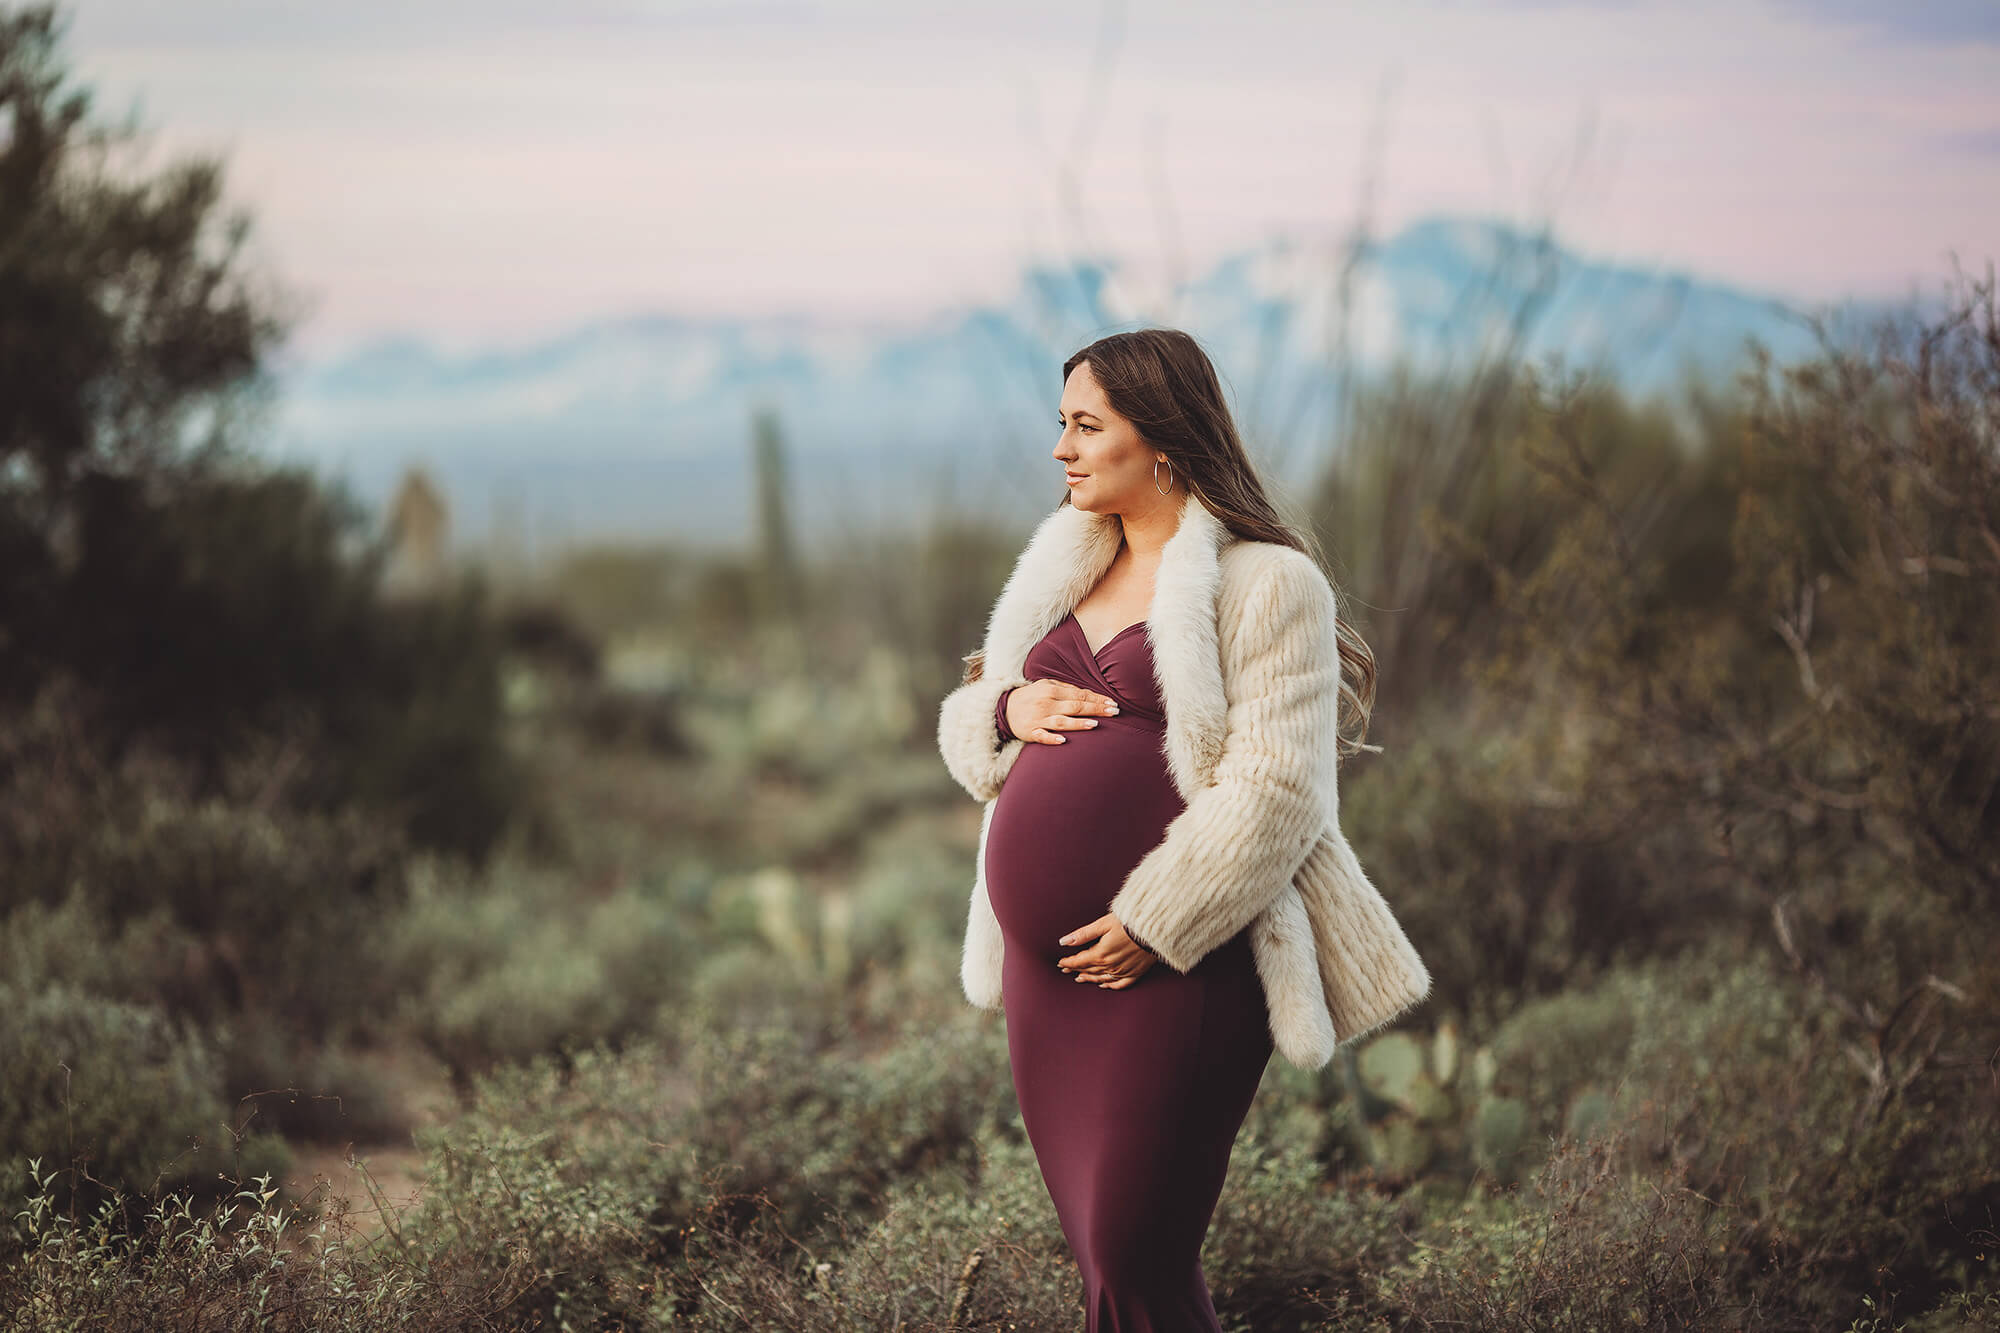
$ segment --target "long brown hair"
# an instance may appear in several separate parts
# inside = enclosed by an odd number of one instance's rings
[[[1163,454],[1198,502],[1241,539],[1280,543],[1307,554],[1325,574],[1325,563],[1315,535],[1286,522],[1275,509],[1241,441],[1210,358],[1191,335],[1176,329],[1152,328],[1109,334],[1071,355],[1062,367],[1064,385],[1077,366],[1087,361],[1111,406],[1135,425],[1147,445]],[[1342,756],[1377,748],[1364,743],[1376,689],[1376,667],[1372,650],[1344,616],[1336,616],[1341,681],[1336,741]],[[1352,723],[1353,739],[1341,733]],[[1070,503],[1066,490],[1060,504]]]

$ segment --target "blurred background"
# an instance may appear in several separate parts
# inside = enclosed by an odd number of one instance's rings
[[[956,975],[980,811],[942,768],[934,722],[1029,531],[1063,496],[1053,459],[1062,359],[1111,330],[1170,324],[1209,349],[1255,460],[1290,519],[1311,532],[1381,672],[1369,743],[1342,771],[1343,828],[1436,977],[1425,1006],[1311,1074],[1274,1060],[1243,1133],[1203,1259],[1225,1326],[1238,1330],[2000,1328],[2000,223],[2000,9],[1983,0],[927,7],[897,3],[96,4],[0,6],[0,1328],[1078,1328],[1081,1286],[1018,1119],[1001,1018],[966,1006]]]

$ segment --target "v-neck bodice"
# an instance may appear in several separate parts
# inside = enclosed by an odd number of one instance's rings
[[[1147,621],[1141,620],[1120,630],[1093,652],[1081,625],[1072,612],[1035,646],[1027,656],[1024,673],[1029,679],[1051,677],[1116,698],[1126,712],[1159,726],[1165,719],[1160,688],[1156,678]]]
[[[1072,611],[1066,617],[1070,624],[1076,627],[1078,633],[1084,637],[1085,647],[1095,656],[1103,653],[1122,636],[1145,626],[1147,622],[1143,619],[1127,626],[1117,632],[1107,640],[1105,644],[1094,650],[1089,650],[1087,636]]]

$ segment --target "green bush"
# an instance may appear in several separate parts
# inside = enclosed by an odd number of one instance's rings
[[[686,991],[698,936],[677,906],[637,886],[621,885],[605,897],[577,899],[575,876],[563,868],[536,869],[513,863],[486,877],[465,876],[446,863],[431,861],[414,874],[410,900],[380,937],[379,963],[400,995],[401,1022],[447,1064],[459,1081],[495,1064],[632,1038],[650,1029],[660,1008]]]
[[[357,804],[422,844],[480,857],[493,846],[517,795],[515,767],[500,742],[499,647],[479,586],[465,583],[423,603],[386,607],[378,596],[382,553],[368,538],[369,517],[344,489],[256,452],[242,430],[250,407],[272,387],[265,361],[287,333],[290,299],[245,263],[249,217],[225,206],[223,164],[206,156],[148,163],[137,125],[99,123],[88,90],[68,87],[55,7],[36,5],[0,14],[0,122],[15,128],[0,145],[0,175],[14,184],[1,201],[0,302],[0,646],[0,716],[28,709],[55,682],[75,687],[88,707],[88,746],[112,762],[142,743],[186,761],[195,801],[214,795],[229,757],[258,742],[295,743],[303,777],[292,794],[309,810]],[[63,878],[40,881],[26,864],[7,880],[0,909],[24,896],[59,897]],[[0,861],[14,832],[0,819]]]
[[[661,1284],[649,1316],[664,1327],[740,1328],[749,1311],[768,1325],[800,1330],[977,1328],[1072,1329],[1080,1317],[1081,1282],[1033,1153],[1013,1117],[975,1128],[966,1154],[895,1173],[886,1188],[835,1179],[811,1164],[790,1178],[726,1168],[701,1176],[668,1261],[632,1280],[629,1290]],[[1329,1188],[1317,1161],[1299,1148],[1277,1149],[1248,1136],[1240,1139],[1204,1258],[1213,1292],[1229,1326],[1276,1330],[1316,1327],[1315,1317],[1359,1284],[1359,1270],[1404,1250],[1396,1230],[1412,1210],[1381,1194]],[[846,1130],[821,1116],[819,1162],[855,1159]],[[788,1121],[794,1142],[809,1132],[802,1121]]]
[[[899,1180],[976,1172],[981,1135],[1015,1133],[1004,1045],[982,1024],[965,1018],[919,1043],[913,1029],[889,1035],[881,1050],[865,1057],[829,1040],[839,1014],[796,1029],[728,1030],[689,1012],[665,1046],[635,1045],[622,1052],[577,1051],[568,1070],[553,1060],[498,1068],[474,1078],[471,1107],[454,1125],[418,1131],[429,1158],[430,1190],[404,1227],[413,1244],[490,1253],[525,1252],[538,1279],[520,1305],[522,1315],[639,1319],[663,1291],[691,1228],[747,1229],[762,1210],[794,1237],[878,1214]]]
[[[1891,1289],[1920,1304],[1993,1283],[1985,1215],[2000,1202],[2000,1117],[1987,1094],[1947,1065],[1911,1068],[1902,1087],[1889,1087],[1842,1037],[1843,1017],[1819,1002],[1815,989],[1751,949],[1720,940],[1711,949],[1617,969],[1593,986],[1525,1005],[1492,1036],[1496,1089],[1528,1107],[1534,1142],[1547,1142],[1558,1165],[1582,1145],[1568,1134],[1582,1105],[1591,1101],[1596,1132],[1626,1144],[1627,1166],[1666,1193],[1705,1201],[1715,1226],[1713,1275],[1735,1301],[1757,1304],[1771,1328],[1814,1328],[1851,1317],[1864,1296]]]
[[[837,1333],[851,1329],[945,1330],[950,1327],[1071,1330],[1081,1318],[1081,1283],[1030,1146],[1016,1136],[991,1131],[976,1140],[977,1171],[944,1168],[898,1181],[877,1211],[829,1216],[825,1230],[803,1241],[784,1226],[782,1204],[767,1195],[719,1194],[692,1218],[681,1260],[669,1273],[669,1288],[651,1312],[661,1326],[707,1329],[741,1328],[745,1311],[785,1329]]]
[[[1344,1300],[1366,1290],[1365,1277],[1408,1252],[1407,1231],[1422,1220],[1425,1198],[1421,1190],[1400,1195],[1375,1188],[1363,1177],[1330,1179],[1323,1164],[1307,1145],[1273,1143],[1246,1132],[1239,1136],[1203,1253],[1203,1265],[1218,1312],[1228,1326],[1277,1333],[1319,1328],[1325,1313],[1345,1311]]]
[[[416,1258],[403,1249],[374,1249],[359,1243],[356,1227],[337,1204],[311,1214],[282,1200],[268,1173],[241,1185],[219,1209],[197,1211],[185,1195],[157,1196],[142,1208],[137,1200],[113,1197],[84,1217],[71,1217],[60,1204],[53,1173],[35,1173],[13,1229],[19,1260],[0,1267],[0,1333],[148,1333],[167,1328],[254,1328],[326,1330],[332,1333],[469,1331],[505,1328],[496,1317],[520,1282],[512,1268],[500,1264],[497,1278],[484,1265],[447,1255]]]
[[[29,902],[0,918],[0,975],[24,992],[58,985],[70,991],[144,1004],[162,1003],[175,988],[185,959],[196,945],[179,928],[163,905],[115,923],[107,919],[90,894],[78,885],[57,903]]]
[[[239,1145],[231,1137],[229,1112],[219,1099],[219,1059],[207,1039],[153,1008],[92,996],[59,984],[30,990],[0,981],[0,1125],[0,1189],[12,1197],[26,1184],[25,1165],[31,1157],[63,1169],[66,1190],[87,1184],[86,1198],[101,1186],[130,1191],[196,1183],[226,1168],[283,1164],[283,1153],[276,1141],[257,1136]]]
[[[1676,1330],[1701,1326],[1731,1307],[1716,1257],[1718,1229],[1707,1204],[1679,1184],[1626,1170],[1624,1149],[1616,1135],[1584,1142],[1563,1141],[1526,1187],[1504,1194],[1471,1196],[1457,1215],[1440,1218],[1394,1266],[1362,1276],[1374,1299],[1422,1327],[1470,1327],[1526,1333],[1595,1333],[1602,1329]]]

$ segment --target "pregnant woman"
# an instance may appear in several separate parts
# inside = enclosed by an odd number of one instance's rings
[[[1366,726],[1374,669],[1367,646],[1337,616],[1333,591],[1303,541],[1273,511],[1237,437],[1210,360],[1186,333],[1146,329],[1098,340],[1066,362],[1056,450],[1069,494],[1036,530],[994,608],[983,648],[940,709],[939,744],[950,772],[985,806],[961,970],[968,999],[1005,1012],[1011,1068],[1025,1128],[1083,1281],[1088,1330],[1220,1330],[1199,1258],[1239,1128],[1274,1049],[1303,1069],[1324,1066],[1338,1045],[1382,1026],[1428,994],[1429,974],[1339,831],[1335,782],[1345,718]]]

